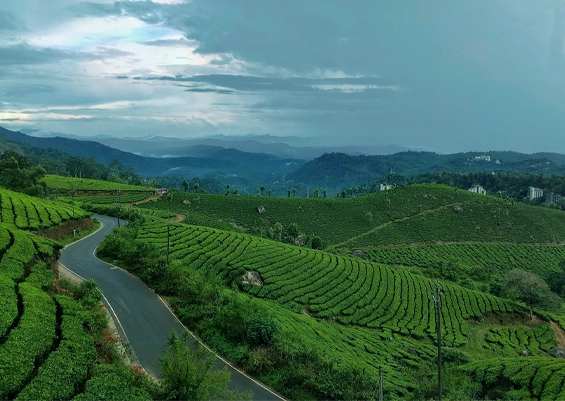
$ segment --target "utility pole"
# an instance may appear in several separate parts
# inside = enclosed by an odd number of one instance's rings
[[[170,207],[172,199],[172,193],[169,193],[167,197],[168,197],[168,211],[167,230],[167,244],[166,263],[167,268],[169,265],[169,260],[170,240]]]
[[[383,376],[382,367],[379,367],[379,396],[378,394],[379,401],[383,401]]]
[[[120,194],[121,190],[117,190],[117,195],[118,201],[117,205],[118,209],[117,212],[117,216],[118,228],[120,228],[120,211],[121,207],[120,200]]]
[[[441,287],[439,282],[436,287],[436,293],[433,297],[435,307],[436,325],[437,340],[438,354],[438,400],[442,401],[442,370],[441,347],[441,301],[440,297]]]

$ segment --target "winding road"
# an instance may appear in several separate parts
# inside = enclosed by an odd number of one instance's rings
[[[64,248],[59,261],[61,265],[83,279],[93,278],[104,295],[108,309],[112,316],[120,335],[125,337],[140,365],[152,376],[159,377],[161,373],[158,361],[164,350],[169,334],[174,330],[180,334],[186,329],[159,296],[138,278],[124,270],[100,260],[95,255],[96,246],[118,225],[117,219],[100,215],[94,215],[102,224],[98,231]],[[281,400],[285,399],[251,377],[236,369],[218,356],[215,367],[220,368],[227,365],[231,372],[229,388],[243,391],[252,390],[254,400]],[[191,337],[192,346],[195,340]],[[126,224],[122,219],[121,224]]]

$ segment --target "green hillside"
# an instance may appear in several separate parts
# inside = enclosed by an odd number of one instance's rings
[[[95,390],[88,393],[87,399],[93,399],[107,393],[117,383],[125,400],[135,394],[138,399],[152,399],[148,392],[134,384],[135,377],[119,365],[106,365],[98,353],[103,350],[108,353],[103,357],[107,359],[112,346],[107,341],[101,331],[107,324],[105,313],[99,303],[101,298],[98,290],[94,287],[82,287],[78,289],[82,295],[76,294],[77,300],[66,295],[57,295],[53,266],[62,247],[59,243],[34,234],[28,230],[54,227],[72,219],[87,217],[88,213],[76,207],[60,202],[47,201],[0,188],[1,211],[0,234],[0,399],[39,400],[70,400],[99,379],[96,369],[106,366],[112,368],[112,374],[106,376],[103,384],[99,384]],[[137,377],[138,386],[142,378]]]
[[[100,250],[165,294],[183,321],[213,347],[292,399],[329,398],[374,398],[379,368],[383,369],[387,396],[414,399],[434,397],[433,388],[436,338],[433,294],[440,284],[442,305],[441,324],[442,345],[448,348],[446,389],[452,398],[481,397],[515,391],[537,397],[541,394],[557,396],[564,388],[563,382],[539,389],[522,379],[497,389],[489,379],[475,373],[474,366],[488,366],[490,359],[495,365],[500,355],[517,361],[522,352],[551,360],[550,351],[559,344],[555,332],[565,321],[562,310],[537,311],[539,318],[531,320],[525,315],[526,305],[494,296],[495,284],[511,269],[530,271],[546,278],[558,271],[565,256],[565,213],[531,206],[440,185],[415,185],[361,197],[344,199],[208,195],[181,192],[139,205],[138,221],[105,241]],[[257,228],[273,226],[277,221],[287,227],[296,222],[303,234],[321,236],[330,253],[259,238],[263,232]],[[256,320],[269,327],[276,327],[273,342],[258,344],[252,331]],[[170,223],[169,270],[164,266],[167,253],[167,220],[158,218],[160,212],[166,215],[186,215],[186,221]],[[229,291],[205,289],[218,278]],[[326,376],[340,383],[329,391]],[[362,258],[350,256],[353,250],[362,250]],[[354,381],[360,375],[365,381]]]
[[[61,202],[40,199],[17,192],[11,191],[0,187],[0,222],[11,224],[20,229],[38,230],[54,226],[66,221],[86,217],[90,214],[77,207]]]
[[[489,196],[480,195],[444,185],[419,184],[355,198],[294,198],[259,196],[224,196],[178,192],[174,194],[171,202],[165,197],[143,207],[173,211],[188,216],[187,223],[256,233],[259,226],[281,223],[285,228],[296,222],[301,231],[308,236],[316,235],[321,237],[324,244],[340,247],[353,248],[381,245],[444,241],[489,241],[517,243],[554,243],[565,240],[565,214],[559,211],[527,205]],[[259,205],[264,207],[264,213],[257,212]]]

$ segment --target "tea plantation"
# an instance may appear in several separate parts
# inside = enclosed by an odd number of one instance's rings
[[[437,185],[414,185],[352,199],[324,198],[316,199],[194,194],[181,192],[140,205],[143,209],[187,216],[183,223],[174,223],[145,214],[144,221],[134,231],[135,243],[149,244],[178,265],[174,273],[193,277],[195,271],[218,278],[229,288],[236,288],[254,300],[263,312],[272,316],[280,332],[278,342],[262,351],[255,347],[222,340],[209,328],[210,316],[199,323],[187,314],[185,322],[214,346],[289,397],[294,398],[346,393],[324,393],[324,385],[300,381],[303,393],[279,375],[290,374],[286,365],[279,366],[270,352],[292,355],[314,349],[326,356],[316,363],[321,367],[328,361],[342,369],[361,369],[372,384],[378,383],[378,368],[383,369],[385,390],[389,397],[424,398],[423,389],[436,360],[436,321],[433,296],[439,283],[441,290],[441,344],[449,349],[447,370],[452,380],[465,380],[474,397],[522,395],[533,398],[556,398],[563,391],[564,383],[556,379],[561,369],[559,359],[548,356],[559,343],[549,320],[562,324],[564,320],[561,310],[550,313],[539,310],[540,319],[529,321],[525,305],[470,288],[489,288],[473,275],[474,285],[459,286],[456,279],[446,280],[434,272],[447,268],[465,275],[479,269],[499,278],[514,268],[532,272],[544,278],[558,271],[565,257],[565,213]],[[551,361],[552,368],[543,370],[544,383],[539,384],[534,368],[530,382],[523,378],[497,381],[482,373],[487,366],[501,364],[501,355],[508,361]],[[319,235],[330,252],[319,251],[258,237],[258,226],[272,227],[277,221],[287,228],[294,222],[306,236]],[[182,318],[185,304],[177,294],[170,299]],[[472,396],[452,389],[450,394],[457,399]],[[367,394],[371,385],[364,382],[357,385]],[[500,367],[496,379],[509,378]],[[325,381],[314,371],[309,372],[316,381]],[[350,256],[357,248],[365,258]]]

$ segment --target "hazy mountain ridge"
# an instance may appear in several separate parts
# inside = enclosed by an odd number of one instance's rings
[[[276,136],[268,134],[229,135],[221,134],[200,138],[186,139],[162,136],[148,136],[136,138],[119,138],[102,135],[87,137],[59,133],[47,132],[35,129],[25,129],[20,132],[30,135],[43,138],[52,137],[61,137],[73,139],[95,141],[110,147],[124,151],[150,157],[181,157],[185,156],[198,157],[207,157],[198,153],[198,145],[214,146],[229,149],[233,148],[244,152],[255,153],[264,153],[271,154],[280,158],[292,158],[310,160],[326,153],[339,152],[355,155],[368,154],[390,154],[408,150],[408,148],[392,144],[384,145],[338,146],[314,145],[317,141],[324,143],[324,139],[308,138],[302,138],[295,136]]]
[[[389,174],[394,173],[410,176],[415,176],[428,172],[448,171],[453,172],[500,171],[508,170],[522,172],[550,174],[565,174],[565,155],[554,153],[523,154],[518,152],[469,152],[443,155],[431,152],[419,152],[409,151],[391,155],[371,156],[353,156],[341,153],[326,154],[307,163],[286,177],[287,181],[322,187],[327,187],[333,189],[375,181]]]

